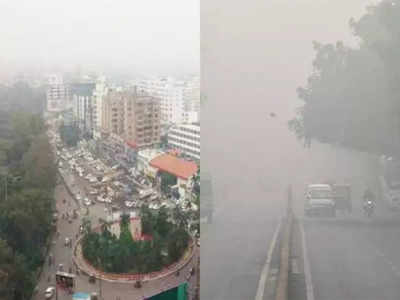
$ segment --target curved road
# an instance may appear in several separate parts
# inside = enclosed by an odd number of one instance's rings
[[[206,102],[202,108],[202,170],[211,172],[214,187],[215,217],[212,225],[202,225],[202,260],[201,299],[218,300],[227,299],[232,300],[255,299],[260,276],[275,229],[285,207],[285,192],[288,185],[293,183],[297,210],[301,211],[303,190],[306,183],[331,179],[352,184],[356,203],[365,186],[374,182],[374,158],[367,155],[314,143],[311,149],[304,149],[287,129],[287,121],[293,116],[295,108],[301,104],[296,97],[296,88],[305,83],[310,72],[313,55],[312,41],[334,42],[338,39],[353,43],[347,23],[351,17],[359,17],[368,1],[287,0],[255,1],[202,1],[202,37],[201,41],[202,87]],[[343,225],[325,225],[328,235],[315,224],[306,224],[306,232],[309,243],[309,251],[316,259],[311,259],[311,270],[317,279],[315,288],[317,299],[394,299],[390,298],[360,298],[352,297],[364,282],[371,279],[361,274],[357,267],[370,258],[371,253],[359,246],[373,243],[379,245],[384,237],[378,227],[359,228],[357,222],[349,223],[349,230]],[[322,249],[334,247],[336,233],[340,244],[349,244],[348,248],[329,251],[321,254]],[[364,254],[364,261],[357,261],[355,267],[351,267],[350,260],[360,252]],[[383,285],[388,275],[379,277],[379,272],[374,284]],[[344,286],[343,281],[350,276],[356,276],[351,286]],[[390,270],[380,261],[376,261],[384,272]],[[378,248],[384,253],[394,252],[390,245],[386,252],[382,247]],[[338,264],[343,253],[347,253],[346,259]],[[333,291],[342,287],[348,294]],[[336,280],[343,280],[335,286],[332,282]],[[347,269],[353,273],[342,274]],[[277,117],[270,117],[272,111]]]

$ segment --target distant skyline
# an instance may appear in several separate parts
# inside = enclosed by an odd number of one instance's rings
[[[142,74],[154,75],[195,73],[199,72],[200,61],[200,9],[199,0],[175,0],[165,1],[161,0],[131,1],[114,0],[60,1],[43,0],[39,1],[19,0],[0,1],[0,76],[24,70],[40,72],[62,71],[87,70],[92,70],[109,73]]]

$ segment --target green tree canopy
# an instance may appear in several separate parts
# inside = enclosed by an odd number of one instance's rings
[[[298,88],[297,92],[300,99],[304,101],[304,105],[299,109],[296,117],[289,122],[289,126],[306,145],[310,145],[312,139],[327,143],[339,145],[367,152],[397,156],[400,150],[400,103],[399,99],[400,61],[397,54],[400,44],[400,0],[384,1],[367,9],[367,13],[358,20],[350,20],[350,26],[354,34],[359,40],[359,46],[351,48],[338,41],[335,45],[314,42],[314,47],[316,54],[313,64],[314,71],[309,78],[306,86]]]

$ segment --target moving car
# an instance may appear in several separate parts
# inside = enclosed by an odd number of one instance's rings
[[[307,188],[305,201],[304,208],[304,212],[306,216],[325,216],[336,217],[336,210],[333,190],[331,184],[310,184]]]
[[[84,197],[84,203],[86,206],[90,206],[92,203],[90,199],[86,197],[85,199]]]

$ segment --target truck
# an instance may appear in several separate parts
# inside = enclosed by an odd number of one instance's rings
[[[321,184],[310,184],[307,186],[306,197],[304,208],[305,216],[324,216],[335,217],[337,211],[352,213],[351,190],[351,186],[347,184],[325,183]]]

